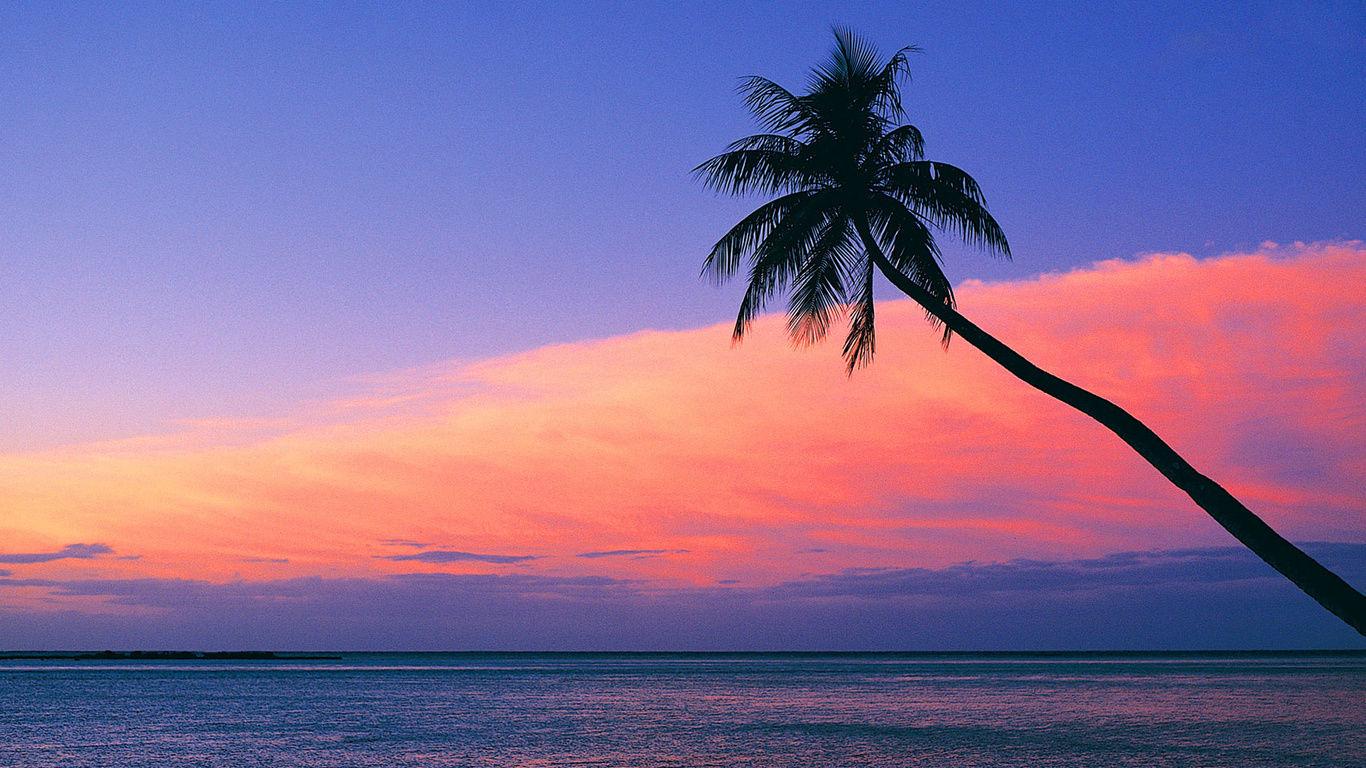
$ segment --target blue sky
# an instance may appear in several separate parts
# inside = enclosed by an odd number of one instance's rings
[[[978,177],[1017,254],[1012,265],[949,249],[951,276],[1003,280],[1155,250],[1212,255],[1259,244],[1361,237],[1366,169],[1366,12],[1360,2],[1086,4],[1082,3],[501,3],[137,4],[17,2],[0,11],[0,162],[7,180],[0,192],[0,358],[0,403],[15,426],[1,439],[12,449],[144,433],[176,418],[259,415],[286,402],[334,392],[341,378],[652,328],[686,328],[727,319],[737,291],[715,289],[696,277],[703,253],[750,202],[713,198],[689,177],[690,168],[754,129],[733,90],[740,75],[761,74],[796,88],[830,45],[830,24],[848,24],[888,50],[915,43],[908,117],[927,134],[929,156],[959,165]]]

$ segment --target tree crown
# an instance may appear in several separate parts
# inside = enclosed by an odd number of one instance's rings
[[[932,230],[949,231],[971,244],[1007,258],[1010,250],[1003,232],[988,212],[980,188],[968,174],[951,165],[924,160],[924,138],[915,126],[898,124],[905,118],[899,84],[909,78],[907,54],[919,50],[908,46],[884,61],[875,47],[848,30],[837,28],[831,56],[813,69],[805,92],[797,96],[773,81],[755,75],[742,80],[739,89],[756,120],[767,132],[740,139],[693,170],[706,186],[720,193],[777,195],[741,221],[716,243],[702,270],[719,283],[729,280],[747,259],[749,282],[735,325],[734,340],[739,341],[772,296],[789,289],[788,330],[795,343],[805,345],[822,340],[833,322],[848,316],[850,328],[843,351],[849,372],[871,361],[874,349],[873,269],[895,269],[950,307],[954,304],[952,287],[940,268],[941,255]]]

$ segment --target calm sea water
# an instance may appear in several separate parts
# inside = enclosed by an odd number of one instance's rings
[[[224,766],[941,766],[961,768],[1024,766],[1366,767],[1366,655],[1199,656],[989,656],[744,654],[344,654],[341,661],[0,661],[0,766]]]

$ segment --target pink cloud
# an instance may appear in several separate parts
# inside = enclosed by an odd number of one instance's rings
[[[656,332],[540,349],[516,356],[378,377],[372,392],[259,423],[199,421],[186,433],[0,457],[0,536],[14,552],[48,552],[79,541],[99,541],[137,559],[59,560],[25,568],[24,576],[198,578],[212,581],[433,571],[454,573],[603,574],[665,586],[733,579],[756,586],[851,567],[938,567],[967,560],[1090,557],[1121,550],[1225,544],[1230,539],[1202,513],[1103,429],[1011,378],[959,340],[945,353],[913,304],[894,301],[880,306],[878,360],[847,379],[834,344],[794,352],[777,317],[763,320],[741,347],[730,347],[728,325],[683,332]],[[964,313],[1041,365],[1127,407],[1291,538],[1366,541],[1366,246],[1346,243],[1275,249],[1214,259],[1158,255],[1019,282],[963,285],[959,298]],[[430,543],[430,550],[462,555],[400,559],[416,552],[391,540]],[[581,558],[583,552],[650,551],[651,557]]]

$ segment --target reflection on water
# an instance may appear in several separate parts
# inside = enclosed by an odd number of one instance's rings
[[[97,662],[0,660],[0,765],[9,766],[628,766],[1031,766],[1324,766],[1366,768],[1366,656],[1349,654],[1218,657],[1076,657],[736,654],[345,654],[336,662],[244,661]]]

